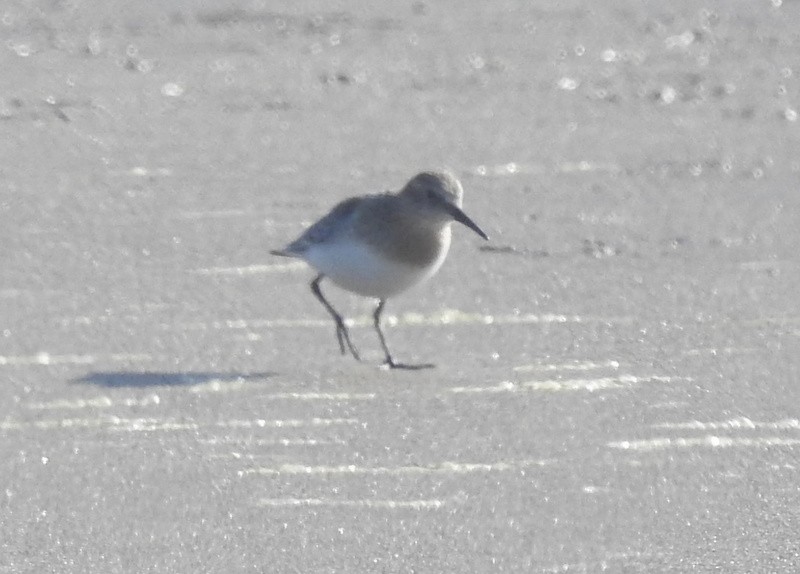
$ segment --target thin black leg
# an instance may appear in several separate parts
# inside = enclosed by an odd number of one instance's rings
[[[311,283],[311,289],[315,296],[323,305],[334,320],[336,325],[336,335],[340,348],[341,354],[346,354],[345,343],[347,348],[355,359],[360,361],[360,356],[357,349],[351,341],[349,333],[342,317],[324,297],[320,288],[320,283],[324,276],[323,274],[319,274]]]
[[[378,334],[380,342],[385,354],[385,365],[392,369],[406,369],[413,370],[431,368],[435,366],[432,364],[422,364],[416,365],[404,364],[395,362],[390,352],[384,335],[380,325],[380,320],[382,312],[386,302],[386,299],[381,299],[378,304],[373,314],[374,322],[374,326]]]
[[[397,368],[397,364],[393,360],[380,325],[380,318],[386,302],[386,299],[381,299],[378,304],[373,314],[374,322],[374,326],[378,334],[381,345],[385,354],[385,364],[392,368]]]

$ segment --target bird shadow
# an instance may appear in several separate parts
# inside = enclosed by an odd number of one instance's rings
[[[139,388],[160,386],[161,387],[186,387],[203,384],[217,380],[243,380],[247,381],[268,378],[276,374],[271,372],[244,373],[232,372],[223,373],[219,372],[168,372],[154,371],[140,372],[118,371],[108,371],[106,372],[93,372],[74,380],[73,383],[94,385],[107,388],[117,388],[130,387]]]

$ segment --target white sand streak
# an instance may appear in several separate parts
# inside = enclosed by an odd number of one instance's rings
[[[516,382],[506,381],[490,386],[483,387],[473,386],[462,386],[449,388],[449,392],[459,394],[482,393],[512,393],[538,391],[543,392],[574,391],[595,391],[630,387],[638,384],[650,382],[668,382],[692,380],[686,377],[678,377],[654,375],[643,376],[627,375],[621,375],[612,377],[537,380],[525,382]]]
[[[309,392],[302,393],[298,392],[287,392],[283,393],[275,393],[264,395],[260,395],[259,398],[270,400],[282,400],[284,399],[306,401],[338,401],[361,400],[372,400],[376,398],[376,393],[331,393]]]
[[[58,399],[50,401],[32,402],[24,405],[27,409],[44,411],[65,410],[100,409],[118,407],[138,407],[157,406],[162,402],[158,394],[151,394],[143,397],[126,397],[114,399],[108,396],[100,396],[88,398],[66,399]],[[376,393],[332,393],[310,392],[285,392],[258,395],[258,400],[277,401],[281,400],[309,402],[316,401],[344,402],[349,401],[366,401],[375,399]],[[246,382],[241,384],[233,383],[228,386],[215,381],[210,388],[203,385],[198,388],[192,387],[189,391],[198,393],[207,392],[222,392],[243,389],[254,389],[253,385]]]
[[[189,391],[196,394],[236,392],[246,390],[258,390],[258,387],[251,378],[239,377],[226,379],[224,378],[215,378],[190,387]]]
[[[271,420],[264,419],[246,420],[231,420],[218,422],[215,426],[223,428],[282,428],[317,427],[324,427],[342,425],[357,425],[361,423],[358,419],[350,418],[312,418],[310,419],[293,419]]]
[[[4,356],[0,355],[0,366],[43,366],[67,364],[68,365],[88,365],[105,362],[132,362],[153,360],[152,356],[148,354],[138,353],[123,353],[106,355],[76,354],[52,354],[42,351],[34,355]]]
[[[277,392],[279,393],[258,394],[257,399],[262,400],[269,400],[273,401],[282,400],[313,401],[354,401],[375,400],[376,393],[354,393],[298,392]],[[238,378],[226,380],[222,379],[216,379],[190,387],[190,392],[197,394],[235,392],[244,390],[255,391],[261,390],[257,385],[253,384],[253,379]]]
[[[226,275],[239,276],[263,274],[276,273],[286,273],[298,271],[307,267],[304,263],[297,261],[291,261],[293,262],[274,264],[254,264],[245,266],[231,267],[218,267],[195,269],[193,273],[204,275]]]
[[[284,447],[297,446],[327,446],[336,445],[343,446],[349,444],[345,441],[338,438],[326,439],[296,438],[257,439],[234,437],[222,437],[224,438],[201,439],[197,442],[213,446],[232,446],[245,447],[260,446],[280,446]],[[244,454],[237,451],[233,451],[222,454],[209,455],[209,457],[232,458],[253,460],[260,457],[275,456],[271,453],[259,454]]]
[[[10,420],[0,421],[0,430],[48,430],[61,429],[100,428],[105,427],[112,431],[127,432],[193,430],[205,428],[278,428],[329,427],[340,425],[360,425],[359,419],[344,418],[279,419],[275,420],[260,419],[246,420],[232,420],[209,423],[200,423],[189,419],[185,420],[152,418],[126,418],[114,416],[102,416],[104,417],[84,418],[48,419],[33,421],[16,421]]]
[[[737,437],[727,437],[711,435],[700,437],[683,438],[659,437],[642,440],[627,440],[611,442],[606,445],[611,448],[628,451],[647,452],[671,449],[706,448],[722,448],[745,447],[753,448],[764,447],[791,447],[800,446],[800,438],[770,437],[747,438]]]
[[[101,396],[85,399],[61,399],[50,401],[28,403],[24,406],[32,410],[68,410],[95,409],[115,407],[142,407],[161,404],[160,397],[155,394],[139,398],[130,397],[117,399],[113,399],[107,396]]]
[[[399,316],[387,315],[383,319],[387,325],[398,326],[434,326],[475,324],[480,325],[514,325],[547,324],[622,323],[631,321],[631,317],[596,317],[560,314],[512,314],[496,315],[466,312],[449,309],[434,314],[424,315],[417,313],[406,313]],[[273,328],[330,327],[330,319],[232,319],[198,323],[189,323],[181,325],[185,329],[226,329],[237,330]],[[347,320],[348,326],[363,327],[371,327],[374,320],[371,315]]]
[[[747,348],[725,347],[722,348],[708,347],[703,348],[698,348],[685,350],[681,354],[685,356],[699,356],[708,355],[712,356],[742,354],[754,353],[758,351],[756,348]]]
[[[382,500],[360,499],[353,500],[345,499],[315,498],[266,498],[258,500],[258,506],[265,507],[292,507],[296,508],[307,507],[341,507],[398,510],[404,509],[417,510],[438,509],[445,505],[445,501],[436,499],[408,500]]]
[[[502,461],[490,463],[462,463],[445,461],[441,463],[428,465],[387,467],[381,466],[337,465],[327,466],[308,466],[296,464],[286,464],[275,467],[262,467],[246,469],[239,472],[240,476],[252,474],[271,476],[282,475],[367,475],[371,476],[388,475],[416,475],[453,474],[451,475],[482,473],[503,472],[523,470],[527,468],[543,466],[551,461],[545,460],[525,460]]]
[[[702,422],[700,421],[693,421],[670,423],[660,423],[652,426],[655,428],[697,430],[746,430],[750,429],[787,430],[800,430],[800,419],[783,419],[771,422],[757,422],[745,417],[740,417],[723,421]]]
[[[189,421],[179,421],[171,419],[139,418],[125,418],[113,416],[102,416],[104,417],[85,418],[44,419],[30,422],[24,421],[14,421],[8,420],[0,422],[0,430],[27,430],[31,429],[40,430],[71,429],[82,429],[107,427],[111,430],[131,431],[144,430],[193,430],[199,428],[196,423]]]
[[[619,450],[642,452],[650,452],[671,449],[706,448],[759,448],[800,446],[800,437],[772,436],[720,436],[709,434],[704,436],[694,437],[654,437],[647,439],[625,440],[607,443],[609,447]],[[654,424],[652,428],[676,430],[722,431],[800,431],[800,419],[782,419],[770,422],[760,422],[751,420],[743,416],[727,420],[706,422],[692,421]]]

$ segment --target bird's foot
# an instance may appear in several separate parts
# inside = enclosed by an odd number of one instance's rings
[[[382,369],[388,370],[392,370],[396,369],[401,370],[421,370],[426,369],[435,368],[435,364],[431,363],[412,364],[395,362],[391,357],[387,357],[383,364],[381,366]]]

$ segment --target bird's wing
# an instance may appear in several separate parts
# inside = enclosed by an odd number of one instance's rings
[[[300,254],[307,250],[310,246],[327,241],[343,227],[348,225],[364,198],[360,197],[352,197],[339,203],[326,215],[312,225],[297,239],[286,247],[281,254]]]

